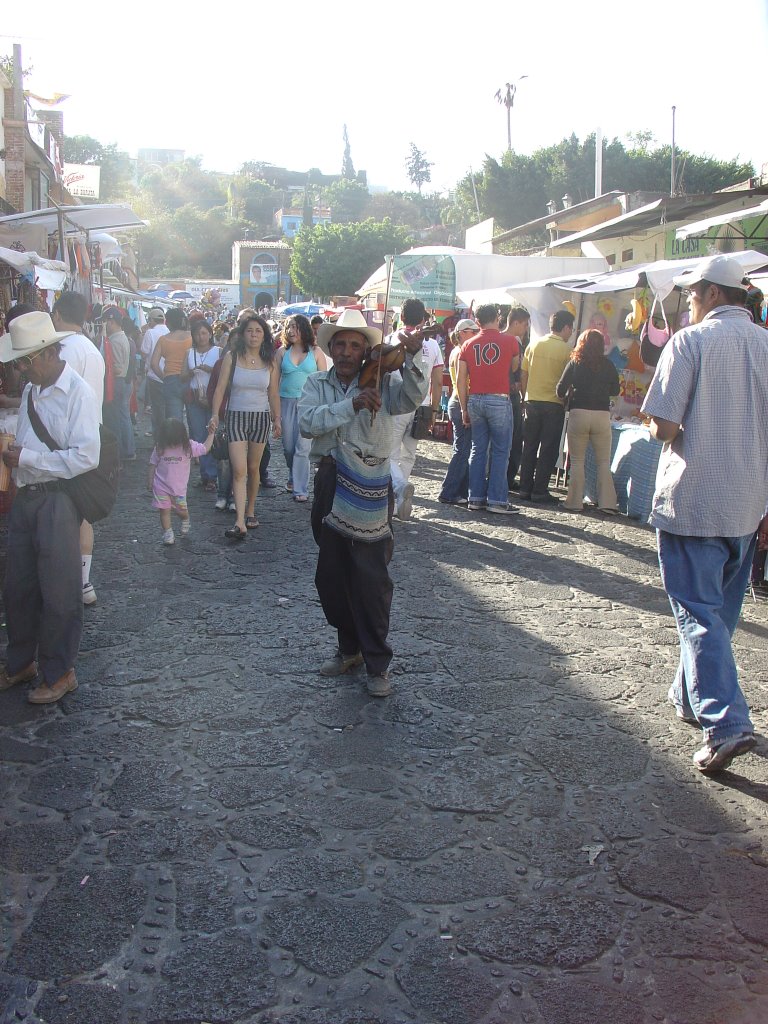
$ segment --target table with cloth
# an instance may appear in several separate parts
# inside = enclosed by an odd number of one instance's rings
[[[658,465],[663,444],[652,437],[648,428],[639,423],[614,421],[611,425],[612,438],[611,457],[611,470],[616,490],[620,511],[632,518],[646,523],[651,512]],[[586,494],[585,501],[596,501],[597,489],[597,472],[593,449],[588,445],[585,463]]]

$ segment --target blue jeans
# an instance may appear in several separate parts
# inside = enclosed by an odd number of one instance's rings
[[[508,493],[507,478],[507,469],[512,441],[513,429],[512,407],[508,397],[500,395],[469,395],[468,409],[471,426],[471,447],[469,459],[469,503],[506,506]],[[490,448],[490,464],[487,476],[485,472]]]
[[[163,388],[164,410],[166,419],[176,419],[183,422],[184,416],[183,409],[184,411],[183,393],[187,385],[182,379],[180,375],[171,375],[165,377],[163,381]]]
[[[125,377],[114,377],[114,396],[113,401],[104,405],[104,417],[105,425],[117,436],[119,447],[120,459],[133,458],[136,454],[133,430],[130,414],[130,397],[132,389],[132,383],[127,381]]]
[[[232,468],[229,459],[225,459],[217,462],[217,499],[229,502],[233,501],[232,478]]]
[[[300,433],[298,419],[298,399],[286,398],[281,398],[282,440],[285,458],[288,469],[288,480],[293,486],[294,494],[300,496],[307,496],[309,483],[310,471],[309,454],[311,445],[311,439],[303,438]]]
[[[692,711],[701,724],[706,741],[720,742],[731,736],[753,731],[747,704],[739,686],[731,639],[737,625],[748,580],[756,541],[755,534],[733,538],[681,536],[658,530],[657,535],[661,577],[675,616],[681,647],[680,662],[669,696],[678,707]]]
[[[448,413],[453,429],[453,441],[452,456],[448,466],[439,497],[443,502],[454,502],[460,498],[466,499],[468,494],[468,464],[472,439],[472,433],[471,428],[465,427],[463,423],[461,409],[458,399],[452,397],[448,403]]]
[[[207,425],[211,416],[211,410],[206,406],[196,402],[186,404],[187,421],[189,430],[189,436],[194,440],[202,443],[206,441],[208,434]],[[217,466],[216,461],[211,454],[207,453],[199,458],[200,477],[203,483],[216,480],[217,474]]]

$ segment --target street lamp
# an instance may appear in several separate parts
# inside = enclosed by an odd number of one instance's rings
[[[517,90],[517,85],[516,83],[528,77],[527,75],[522,75],[513,83],[505,83],[503,92],[501,88],[494,94],[498,102],[506,107],[507,113],[508,148],[511,152],[511,110]]]

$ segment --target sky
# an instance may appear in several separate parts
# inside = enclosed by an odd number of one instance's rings
[[[671,142],[673,104],[676,108],[676,145],[694,153],[752,162],[758,171],[768,160],[768,146],[759,114],[768,50],[768,0],[742,0],[729,13],[719,1],[647,0],[641,5],[601,0],[539,0],[538,4],[481,0],[455,7],[433,0],[390,0],[369,6],[341,0],[270,5],[234,0],[220,6],[161,0],[114,4],[82,0],[74,7],[38,0],[33,4],[14,4],[0,22],[0,54],[20,43],[25,67],[34,67],[25,87],[42,95],[70,93],[62,108],[66,135],[87,134],[136,155],[138,147],[169,147],[201,158],[205,169],[233,173],[248,159],[300,170],[317,167],[325,174],[340,173],[343,154],[343,125],[347,124],[354,166],[367,172],[369,185],[408,190],[405,160],[412,141],[434,165],[428,191],[448,192],[471,169],[479,170],[487,153],[499,160],[507,146],[507,113],[494,96],[508,81],[518,85],[511,117],[513,149],[528,154],[574,133],[581,139],[600,128],[605,138],[626,140],[628,132],[650,131],[661,144]]]

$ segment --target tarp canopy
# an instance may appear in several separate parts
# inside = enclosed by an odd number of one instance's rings
[[[60,290],[66,281],[67,273],[67,266],[63,261],[45,259],[34,252],[20,252],[0,246],[0,261],[12,266],[16,271],[28,277],[40,288],[46,290]]]
[[[759,217],[765,218],[768,214],[768,199],[762,203],[751,208],[735,210],[730,212],[688,224],[677,229],[675,237],[678,241],[705,234],[712,228],[725,225],[748,218]],[[745,237],[754,238],[754,234]]]
[[[560,276],[570,273],[586,275],[606,270],[607,264],[603,258],[567,257],[508,256],[503,255],[474,253],[460,248],[448,246],[414,247],[400,255],[411,256],[451,257],[455,266],[456,288],[457,294],[507,286],[516,283],[542,279],[545,275]],[[370,276],[357,292],[361,296],[386,292],[387,266],[385,262]]]
[[[86,205],[61,207],[61,213],[65,216],[64,224],[65,234],[70,235],[93,231],[108,231],[133,230],[144,227],[147,223],[136,215],[128,204],[90,204]],[[44,209],[0,217],[0,229],[17,225],[32,225],[44,228],[49,235],[58,230],[58,210],[54,208]]]

